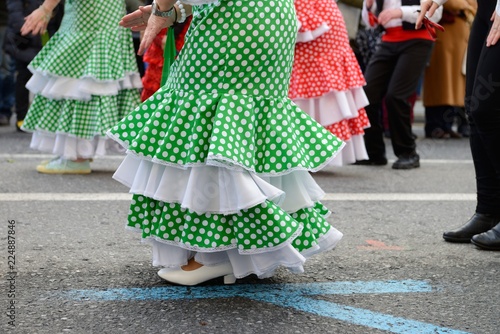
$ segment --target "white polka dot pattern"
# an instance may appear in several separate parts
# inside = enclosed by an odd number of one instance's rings
[[[328,210],[319,203],[313,208],[302,209],[290,215],[283,211],[275,204],[268,201],[249,209],[243,210],[239,214],[226,215],[209,213],[199,214],[186,209],[175,203],[170,204],[155,200],[139,195],[134,195],[128,217],[128,227],[141,231],[144,239],[152,238],[167,243],[177,245],[184,248],[199,251],[219,251],[236,248],[242,253],[255,253],[269,250],[290,241],[297,250],[302,251],[317,245],[317,240],[326,234],[330,227],[323,215],[328,214]]]
[[[221,168],[242,168],[264,175],[286,174],[298,169],[315,170],[330,162],[344,143],[333,135],[296,106],[288,97],[288,91],[297,26],[293,0],[244,1],[234,0],[222,0],[216,3],[196,7],[190,29],[186,35],[184,47],[173,65],[167,83],[140,106],[109,131],[110,135],[140,158],[176,167],[215,165]],[[268,200],[233,214],[195,212],[176,203],[166,203],[135,193],[129,212],[128,226],[141,232],[143,238],[150,238],[186,249],[204,252],[221,251],[234,248],[245,254],[264,252],[291,244],[299,251],[317,249],[321,239],[332,229],[325,217],[329,211],[320,204],[288,214],[276,204]],[[186,191],[198,191],[197,184]]]
[[[172,68],[171,75],[165,86],[110,131],[113,135],[136,154],[168,164],[186,166],[204,164],[236,166],[263,174],[279,174],[296,169],[315,170],[333,158],[342,145],[340,141],[292,103],[287,96],[296,32],[296,24],[293,5],[288,1],[228,1],[200,7],[196,12],[187,35],[184,47]]]
[[[330,28],[327,32],[312,41],[304,43],[296,43],[295,56],[289,95],[291,99],[318,97],[332,91],[344,91],[357,87],[363,87],[366,83],[356,58],[350,46],[347,33],[341,12],[334,1],[326,0],[309,1],[305,0],[296,0],[295,5],[302,24],[301,30],[315,30],[318,24],[327,24]]]

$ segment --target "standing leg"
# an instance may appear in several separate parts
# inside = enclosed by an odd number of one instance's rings
[[[398,43],[398,52],[399,56],[395,65],[395,68],[389,84],[386,96],[386,103],[388,111],[390,130],[391,128],[391,141],[393,146],[394,152],[398,159],[393,166],[394,169],[407,169],[419,167],[419,160],[416,151],[416,143],[412,133],[411,116],[411,107],[409,100],[412,95],[416,91],[419,81],[432,50],[432,42],[425,40],[412,40],[406,42]]]
[[[28,68],[28,63],[21,61],[17,61],[16,64],[17,71],[18,73],[15,87],[16,95],[16,115],[17,119],[16,123],[18,130],[19,130],[26,115],[29,107],[30,101],[30,97],[28,89],[26,87],[26,83],[28,82],[32,75]]]
[[[6,27],[2,26],[0,29],[0,93],[0,126],[8,126],[10,123],[10,118],[12,114],[12,108],[14,104],[14,78],[15,70],[14,63],[11,57],[1,49],[2,46],[5,39]]]
[[[370,60],[365,73],[365,77],[367,84],[364,89],[370,104],[365,109],[370,122],[370,127],[365,130],[364,138],[369,160],[357,162],[358,164],[379,165],[385,165],[387,162],[385,151],[385,146],[383,138],[383,130],[381,110],[382,101],[386,91],[388,83],[392,74],[395,61],[394,43],[386,43],[382,42],[377,51]]]
[[[477,14],[471,29],[468,48],[467,65],[465,107],[469,121],[470,131],[470,145],[475,169],[477,193],[477,204],[475,213],[465,225],[458,229],[444,233],[443,237],[446,241],[463,242],[471,242],[471,237],[475,244],[483,248],[500,248],[500,235],[491,229],[495,227],[498,231],[498,224],[500,220],[500,156],[499,152],[500,138],[500,98],[499,94],[500,72],[499,68],[495,65],[500,55],[500,46],[489,48],[484,47],[490,24],[489,19],[494,8],[493,2],[488,10],[482,10]]]

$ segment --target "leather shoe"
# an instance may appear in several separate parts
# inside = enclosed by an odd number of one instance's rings
[[[381,159],[376,159],[360,160],[356,161],[353,165],[373,166],[382,166],[387,165],[388,162],[386,158],[379,158]]]
[[[407,154],[399,156],[392,166],[393,169],[409,169],[416,168],[420,167],[419,159],[419,155],[415,153],[411,154]]]
[[[190,286],[197,285],[206,281],[223,276],[224,276],[224,284],[235,284],[236,279],[233,273],[233,269],[230,263],[229,262],[213,266],[202,266],[199,268],[194,270],[186,271],[181,268],[176,270],[166,268],[158,271],[158,275],[165,280],[169,282],[181,285]]]
[[[451,231],[443,233],[443,237],[446,241],[450,242],[463,243],[467,243],[471,242],[471,238],[474,236],[490,230],[491,229],[500,222],[500,217],[492,215],[486,214],[475,213],[469,220],[465,225],[458,229]]]
[[[489,230],[480,234],[472,236],[471,242],[478,247],[482,249],[489,250],[493,250],[500,251],[500,223],[496,225],[496,226]]]

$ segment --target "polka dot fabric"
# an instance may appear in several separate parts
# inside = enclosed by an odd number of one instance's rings
[[[267,175],[283,174],[296,169],[317,170],[334,157],[343,143],[293,104],[286,95],[293,56],[293,47],[296,30],[293,6],[280,5],[280,1],[228,1],[215,4],[202,6],[193,18],[184,46],[178,59],[172,66],[171,75],[165,86],[110,131],[112,136],[137,155],[170,165],[187,166],[206,164],[241,168]]]
[[[288,97],[288,91],[297,27],[294,5],[292,0],[254,1],[222,0],[215,3],[195,7],[191,25],[186,35],[184,46],[171,68],[170,75],[165,85],[109,131],[109,135],[128,149],[128,154],[159,164],[180,168],[206,168],[210,166],[226,168],[235,173],[245,170],[263,176],[277,176],[292,173],[297,170],[317,170],[333,159],[345,144],[298,108]],[[240,254],[250,255],[280,249],[295,242],[298,250],[312,248],[331,228],[320,205],[288,213],[270,199],[247,209],[228,210],[229,214],[197,210],[135,194],[129,212],[128,227],[140,231],[143,237],[185,249],[208,253],[236,248]],[[138,170],[135,179],[158,183]],[[199,192],[203,184],[193,184],[184,191]],[[212,185],[220,192],[227,191],[222,179],[219,184]],[[249,188],[245,185],[235,190],[234,197]],[[254,270],[250,268],[241,275],[247,275]],[[284,259],[277,259],[276,264],[284,263]]]
[[[360,135],[364,135],[364,129],[370,126],[370,124],[366,112],[363,108],[358,111],[359,114],[358,117],[345,120],[326,126],[326,129],[333,133],[339,138],[344,141],[348,141],[352,136]]]
[[[312,41],[304,43],[297,43],[295,53],[289,97],[293,99],[319,97],[331,91],[345,91],[355,87],[361,87],[366,84],[359,65],[351,48],[342,15],[335,2],[330,0],[320,0],[314,1],[296,0],[295,4],[297,12],[305,11],[314,16],[318,17],[330,27],[328,31]]]
[[[140,231],[144,239],[158,239],[165,243],[177,245],[183,248],[198,251],[220,251],[236,248],[242,253],[253,253],[264,252],[288,242],[293,242],[294,247],[301,251],[305,250],[317,245],[317,241],[329,231],[331,227],[324,217],[330,212],[322,204],[317,203],[315,207],[303,209],[289,215],[272,202],[267,201],[250,209],[242,210],[239,214],[225,215],[212,213],[198,214],[175,203],[170,204],[155,200],[139,195],[134,195],[128,217],[128,227]]]
[[[116,136],[134,153],[169,165],[190,166],[204,164],[219,165],[232,167],[236,166],[263,174],[270,175],[282,174],[295,169],[316,170],[330,160],[340,148],[343,143],[314,121],[286,98],[278,99],[269,99],[239,95],[221,95],[215,94],[196,96],[192,93],[162,89],[110,131]]]
[[[301,31],[315,30],[325,23],[330,29],[319,37],[311,41],[296,44],[289,96],[292,100],[297,99],[318,99],[332,91],[342,92],[360,88],[366,84],[357,60],[349,44],[347,32],[342,15],[335,2],[330,0],[307,1],[303,0],[295,0],[295,5],[298,17],[302,24]],[[352,136],[364,134],[364,128],[369,127],[369,123],[364,107],[357,110],[351,110],[351,114],[356,115],[356,117],[345,119],[333,124],[326,125],[326,129],[344,141],[350,140]]]

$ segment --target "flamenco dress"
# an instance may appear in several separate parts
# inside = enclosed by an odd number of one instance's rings
[[[94,0],[66,0],[65,11],[60,28],[30,63],[29,68],[33,74],[26,86],[35,96],[23,125],[22,130],[33,133],[30,147],[37,150],[54,154],[59,157],[72,160],[89,158],[110,153],[123,152],[122,148],[113,141],[106,137],[106,132],[140,104],[140,89],[142,85],[136,62],[131,32],[125,28],[119,27],[118,23],[126,12],[124,1],[117,2]]]
[[[359,65],[350,45],[344,19],[335,1],[327,0],[308,1],[304,0],[294,0],[295,6],[300,26],[295,49],[295,55],[290,86],[289,97],[303,110],[336,136],[346,142],[346,146],[331,164],[339,166],[353,163],[357,160],[364,160],[368,158],[363,137],[365,128],[369,127],[369,122],[364,107],[369,104],[363,88],[366,83]]]
[[[128,187],[133,195],[126,227],[141,234],[143,240],[152,243],[154,267],[179,268],[193,258],[202,265],[211,266],[230,263],[237,279],[254,273],[260,278],[271,276],[280,265],[301,273],[307,256],[334,248],[343,235],[326,220],[330,212],[320,201],[324,193],[309,173],[320,169],[331,161],[345,144],[298,108],[287,96],[297,28],[297,23],[292,0],[257,1],[222,0],[211,3],[193,6],[193,17],[181,52],[171,67],[167,83],[134,111],[107,133],[127,149],[127,156],[114,174],[114,178]]]

